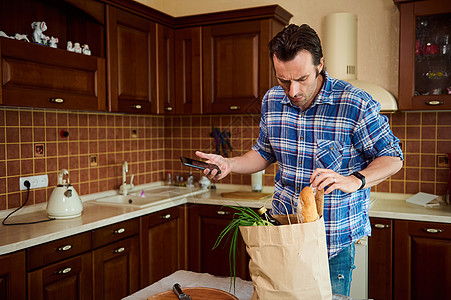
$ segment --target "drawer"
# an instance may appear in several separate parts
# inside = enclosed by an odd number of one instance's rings
[[[409,235],[419,237],[433,238],[451,240],[451,224],[445,223],[422,222],[416,221],[409,221],[408,227],[408,231]]]
[[[81,253],[91,250],[91,232],[87,232],[73,236],[72,236],[37,246],[27,249],[27,270],[32,270],[57,261],[80,254]]]
[[[139,233],[139,218],[133,219],[118,223],[107,226],[94,230],[92,236],[92,244],[93,248],[97,248],[108,244],[134,235]]]

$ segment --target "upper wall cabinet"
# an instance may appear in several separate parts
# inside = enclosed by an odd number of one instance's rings
[[[399,69],[399,110],[451,110],[451,1],[431,0],[408,2],[394,0],[399,3],[400,17],[400,46]]]
[[[271,61],[269,57],[268,43],[288,22],[292,16],[283,10],[286,18],[266,17],[261,17],[257,20],[233,22],[208,26],[204,26],[202,38],[203,50],[203,113],[260,113],[261,100],[267,90],[275,84]],[[272,8],[281,9],[277,5]]]
[[[153,113],[157,113],[156,72],[156,23],[145,18],[115,7],[107,6],[107,63],[108,71],[109,111],[116,112],[146,114]]]
[[[91,1],[85,1],[85,6],[81,9],[64,1],[42,0],[38,1],[28,0],[0,1],[0,29],[8,36],[13,36],[25,34],[30,42],[4,37],[0,38],[1,76],[0,104],[5,105],[50,108],[58,108],[82,110],[106,110],[106,101],[104,45],[104,5],[100,3]],[[45,36],[58,38],[57,49],[44,45],[33,43],[33,31],[31,24],[36,21],[45,22],[47,30],[42,32]],[[88,44],[92,55],[86,55],[65,50],[68,41],[82,45]]]

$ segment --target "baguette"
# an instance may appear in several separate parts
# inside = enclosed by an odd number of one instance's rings
[[[312,222],[318,219],[318,214],[315,199],[312,188],[308,186],[306,186],[301,192],[299,199],[298,208],[302,205],[301,214],[301,221],[305,223],[308,222]]]
[[[315,194],[315,198],[316,206],[318,214],[321,217],[323,215],[324,201],[324,189],[319,190],[317,189]]]

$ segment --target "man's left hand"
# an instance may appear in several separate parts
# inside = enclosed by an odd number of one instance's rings
[[[361,185],[361,180],[354,176],[343,176],[329,169],[316,168],[310,178],[310,183],[312,187],[316,187],[318,190],[325,189],[325,195],[328,194],[337,189],[342,191],[346,193],[351,193],[357,191]],[[326,185],[328,188],[326,189]]]

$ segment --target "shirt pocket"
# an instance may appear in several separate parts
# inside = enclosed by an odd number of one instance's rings
[[[344,144],[339,141],[330,140],[326,140],[319,139],[317,142],[316,165],[316,168],[321,168],[328,169],[332,170],[336,172],[340,169],[342,163],[343,155]]]

